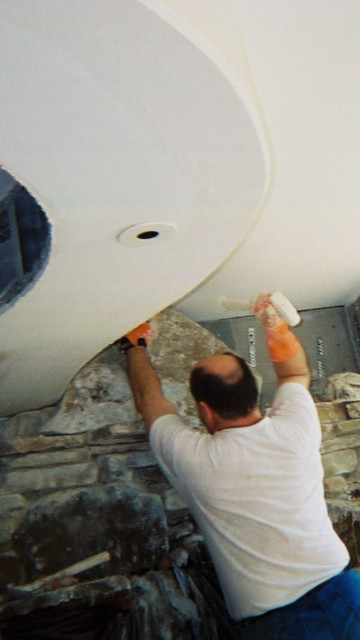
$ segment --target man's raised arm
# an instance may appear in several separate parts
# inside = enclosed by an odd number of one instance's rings
[[[264,327],[269,356],[273,364],[277,377],[279,385],[289,382],[296,382],[309,389],[311,375],[304,349],[297,337],[289,328],[286,322],[277,312],[268,300],[266,294],[259,297],[255,303],[254,307],[254,311],[261,321]]]
[[[148,330],[148,325],[141,325],[145,327],[143,334],[138,335],[140,327],[134,330],[134,336],[131,332],[119,341],[120,346],[126,352],[128,371],[128,376],[136,407],[139,412],[143,417],[146,429],[150,431],[151,426],[156,419],[164,415],[173,414],[177,413],[175,406],[164,397],[162,390],[160,381],[152,365],[146,350],[146,341],[145,337]]]

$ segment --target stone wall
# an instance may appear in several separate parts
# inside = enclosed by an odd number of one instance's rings
[[[211,638],[216,638],[216,629],[227,628],[229,621],[218,591],[216,579],[201,537],[186,506],[164,477],[149,449],[147,433],[135,409],[127,378],[125,358],[115,346],[110,346],[82,369],[70,383],[59,406],[26,412],[0,420],[1,476],[0,513],[0,622],[37,611],[67,605],[77,606],[102,605],[117,609],[123,626],[129,625],[129,632],[122,630],[122,638],[193,638],[193,632],[203,617],[213,629]],[[171,310],[162,313],[155,323],[157,334],[167,338],[155,338],[149,350],[167,396],[177,407],[184,420],[196,428],[201,428],[188,388],[188,373],[194,363],[203,356],[229,349],[209,332]],[[47,589],[25,592],[16,588],[104,551],[109,552],[111,559],[70,579],[57,578]],[[140,636],[134,635],[134,625],[142,629]],[[231,630],[225,630],[221,637],[231,637]]]
[[[35,611],[71,604],[81,606],[99,604],[114,607],[119,613],[123,639],[137,637],[124,631],[126,625],[146,627],[146,638],[193,638],[201,619],[209,624],[209,638],[231,637],[231,627],[220,596],[216,579],[201,538],[186,506],[165,479],[149,450],[147,434],[135,409],[125,370],[125,360],[115,346],[109,346],[74,377],[59,405],[0,419],[1,468],[0,524],[0,621]],[[353,565],[360,565],[360,489],[359,464],[360,442],[360,375],[343,374],[329,379],[323,400],[317,404],[323,431],[324,484],[331,518],[350,551]],[[209,332],[170,309],[161,314],[156,327],[158,335],[150,347],[150,355],[162,381],[165,394],[177,407],[184,420],[201,429],[188,388],[188,373],[193,364],[204,355],[230,350]],[[52,573],[103,551],[109,551],[110,560],[75,577],[55,580],[47,590],[20,592],[15,588]]]
[[[330,516],[336,529],[346,544],[350,552],[352,565],[356,566],[360,565],[360,395],[360,374],[349,372],[331,376],[327,381],[324,391],[324,401],[317,402],[317,407],[322,427],[323,438],[322,447],[322,458],[324,470],[324,487]]]

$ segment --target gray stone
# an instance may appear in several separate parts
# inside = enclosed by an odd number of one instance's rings
[[[133,485],[137,484],[144,489],[146,489],[151,492],[156,492],[162,495],[170,486],[168,481],[159,466],[152,466],[148,467],[138,467],[132,469],[132,483]]]
[[[24,560],[28,569],[27,580],[34,580],[40,573],[49,574],[80,560],[105,550],[110,551],[111,561],[104,569],[108,575],[131,572],[147,569],[155,565],[159,557],[167,553],[168,549],[166,520],[161,500],[158,496],[142,493],[131,488],[119,487],[116,483],[105,487],[95,487],[58,493],[43,498],[33,505],[22,519],[13,535],[15,549]]]
[[[134,444],[135,449],[135,443],[139,443],[139,450],[143,444],[146,443],[148,448],[148,436],[143,424],[144,423],[140,422],[127,425],[120,425],[118,424],[99,428],[86,434],[87,443],[91,445],[116,443],[120,444],[128,442]]]
[[[8,515],[10,511],[11,512],[16,510],[21,509],[25,506],[26,502],[25,498],[20,494],[10,494],[6,495],[0,495],[0,516]]]
[[[137,614],[144,637],[150,640],[158,638],[166,638],[180,640],[193,640],[194,636],[192,623],[197,622],[200,626],[200,618],[195,604],[180,587],[172,571],[164,571],[160,572],[148,572],[146,576],[138,576],[132,580],[134,590],[138,593]],[[188,583],[184,577],[184,586]],[[181,576],[181,570],[177,570]]]
[[[134,452],[115,455],[101,456],[98,461],[101,472],[101,480],[104,482],[111,482],[119,478],[123,478],[125,473],[130,469],[140,467],[145,467],[154,466],[156,462],[153,455],[149,450],[144,452]]]
[[[168,511],[174,511],[188,508],[187,505],[181,497],[178,492],[177,493],[174,489],[170,489],[166,492],[164,501],[165,505],[165,509]]]
[[[2,420],[0,434],[3,486],[2,548],[7,550],[9,571],[13,562],[15,581],[26,582],[56,571],[101,551],[108,550],[112,560],[81,575],[82,584],[36,595],[32,600],[15,603],[22,615],[36,607],[54,606],[72,600],[94,602],[99,592],[94,581],[111,580],[108,576],[141,574],[131,586],[140,600],[131,624],[139,624],[147,640],[156,640],[160,637],[180,640],[193,639],[193,626],[202,618],[207,619],[203,602],[190,578],[180,574],[152,572],[145,576],[149,569],[170,567],[172,562],[180,570],[189,554],[204,564],[203,541],[183,501],[172,489],[149,451],[148,437],[140,416],[135,409],[125,369],[125,359],[114,346],[110,346],[79,371],[68,387],[59,406]],[[225,345],[197,324],[171,309],[160,314],[156,336],[148,351],[162,382],[165,395],[175,404],[186,423],[202,429],[189,389],[189,374],[194,363],[204,356],[229,350]],[[194,599],[200,604],[201,615],[194,606]],[[183,595],[186,587],[192,595]],[[228,637],[225,632],[218,637]]]
[[[4,420],[1,426],[1,432],[6,438],[25,437],[30,437],[36,435],[43,424],[45,423],[55,415],[58,410],[56,406],[48,407],[39,410],[27,411],[13,416]]]
[[[10,491],[15,491],[28,492],[45,490],[67,488],[73,486],[85,485],[94,483],[97,478],[97,467],[90,463],[88,464],[77,464],[65,466],[65,465],[49,468],[39,468],[35,469],[11,471],[6,474],[4,484],[5,488]]]
[[[79,433],[118,423],[130,424],[140,419],[135,409],[126,373],[122,365],[121,358],[117,348],[111,346],[102,352],[80,370],[73,379],[65,393],[57,414],[42,427],[42,433]]]
[[[90,457],[90,453],[88,449],[79,449],[54,451],[43,453],[37,453],[21,456],[14,458],[13,457],[5,459],[5,465],[11,468],[32,468],[63,464],[61,465],[81,463],[89,461]]]
[[[324,391],[324,396],[328,398],[331,401],[335,399],[339,399],[360,401],[360,374],[349,372],[334,374],[327,379]]]
[[[81,407],[62,409],[50,420],[42,427],[42,432],[49,434],[68,434],[85,432],[120,423],[126,423],[131,424],[139,421],[139,417],[136,411],[132,400],[128,400],[124,403],[106,402],[94,404],[88,403]]]
[[[8,516],[7,518],[0,518],[0,543],[4,543],[10,539],[12,535],[15,530],[17,522],[17,518]]]
[[[5,443],[3,447],[2,454],[26,453],[31,452],[74,447],[81,446],[85,443],[85,435],[59,436],[49,436],[39,435],[28,438],[17,437]]]
[[[24,616],[37,609],[44,609],[56,607],[71,602],[79,606],[86,605],[90,602],[92,605],[107,599],[106,596],[112,597],[112,600],[117,599],[121,596],[125,599],[131,597],[132,592],[131,583],[127,576],[117,575],[70,586],[43,593],[35,593],[31,599],[27,600],[20,600],[12,601],[0,607],[0,616],[4,618],[15,615]],[[17,584],[21,584],[21,580],[17,581]]]
[[[97,402],[123,402],[128,399],[132,399],[132,394],[129,385],[126,373],[123,367],[118,348],[111,345],[94,358],[77,373],[69,387],[69,392],[72,388],[81,398]],[[65,393],[64,404],[67,401]]]
[[[185,521],[179,525],[172,527],[171,531],[169,531],[169,537],[170,541],[175,541],[186,536],[191,536],[194,532],[194,523],[189,521]]]

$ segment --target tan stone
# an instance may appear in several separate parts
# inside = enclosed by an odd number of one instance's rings
[[[336,429],[336,423],[326,422],[325,423],[321,423],[321,428],[323,439],[327,439],[336,437],[337,434]]]
[[[334,477],[325,478],[324,483],[324,488],[326,493],[339,493],[343,491],[347,488],[348,484],[343,476],[332,476]]]
[[[321,450],[323,454],[333,452],[351,448],[354,449],[360,447],[360,442],[358,433],[353,433],[346,435],[339,435],[335,438],[323,441]]]
[[[358,458],[356,452],[351,449],[347,449],[325,454],[324,453],[322,460],[324,469],[325,477],[329,477],[353,472],[357,468],[358,462]]]
[[[28,438],[15,438],[11,444],[13,452],[24,453],[38,451],[42,451],[50,449],[60,448],[75,447],[83,445],[85,441],[85,436],[78,434],[74,435],[54,436],[50,437],[41,435]]]
[[[337,427],[340,434],[345,434],[349,433],[358,432],[358,446],[360,446],[360,418],[356,419],[351,419],[343,421],[339,423],[338,423]]]
[[[320,422],[335,422],[339,420],[344,420],[346,417],[345,407],[342,403],[324,402],[318,402],[316,406],[318,413]]]
[[[346,410],[349,418],[360,418],[360,402],[353,402],[349,403],[346,403]]]

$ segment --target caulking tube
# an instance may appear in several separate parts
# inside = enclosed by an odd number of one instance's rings
[[[273,306],[279,315],[285,319],[289,326],[294,327],[298,325],[301,321],[301,318],[296,309],[286,297],[286,296],[279,291],[276,291],[270,295],[270,301]],[[218,300],[218,304],[221,309],[225,311],[230,310],[246,310],[251,311],[252,307],[252,302],[245,302],[225,297],[220,297]]]

